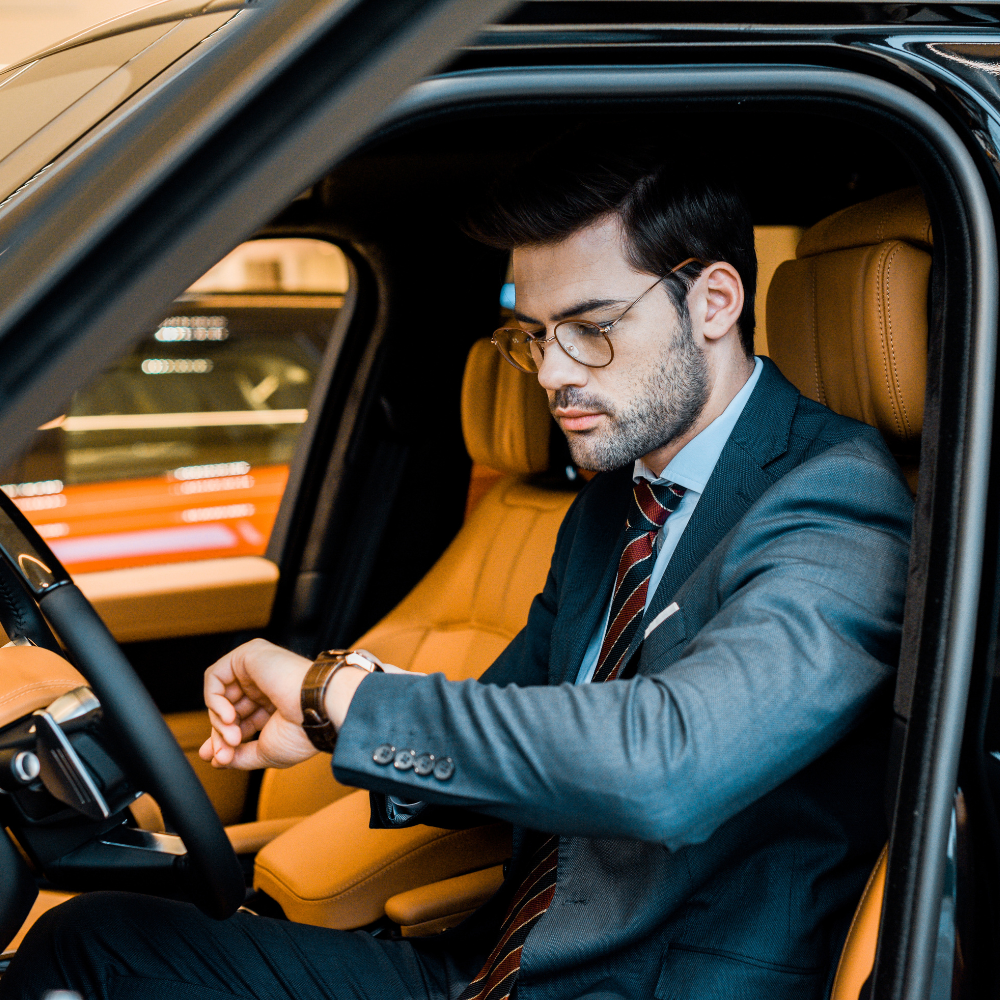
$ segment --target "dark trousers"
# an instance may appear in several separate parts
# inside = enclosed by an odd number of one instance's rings
[[[409,1000],[454,1000],[477,972],[484,958],[475,948],[472,954],[455,954],[433,942],[383,940],[363,932],[336,931],[241,913],[221,922],[207,917],[191,905],[127,893],[102,892],[79,896],[49,911],[32,928],[0,983],[0,1000],[41,1000],[51,989],[75,989],[86,1000],[251,1000]]]

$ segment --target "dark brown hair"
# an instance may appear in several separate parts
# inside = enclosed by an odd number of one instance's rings
[[[657,150],[589,156],[581,136],[569,135],[543,148],[495,184],[487,201],[467,217],[464,228],[469,235],[490,246],[508,250],[559,242],[609,213],[619,217],[627,260],[640,272],[664,276],[678,263],[688,257],[729,262],[741,276],[746,300],[739,321],[741,343],[748,356],[753,356],[757,267],[752,221],[747,207],[737,187],[710,165],[693,163],[686,156],[684,166]],[[682,317],[687,315],[686,292],[703,268],[695,264],[687,267],[663,284]]]

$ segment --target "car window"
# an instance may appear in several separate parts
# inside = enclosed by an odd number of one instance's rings
[[[334,245],[313,239],[278,239],[245,243],[195,283],[135,348],[74,397],[65,415],[40,428],[27,454],[0,475],[1,486],[38,529],[72,573],[263,552],[276,516],[297,437],[307,416],[312,387],[335,318],[349,284],[345,255]]]

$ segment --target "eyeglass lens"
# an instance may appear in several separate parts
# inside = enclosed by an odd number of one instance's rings
[[[603,367],[611,362],[613,355],[611,346],[607,338],[597,326],[576,321],[565,321],[554,328],[555,339],[569,357],[588,367]],[[547,341],[536,335],[531,335],[518,328],[503,328],[495,332],[494,339],[503,354],[517,367],[527,372],[536,373],[541,366],[547,344],[551,344],[551,340]]]

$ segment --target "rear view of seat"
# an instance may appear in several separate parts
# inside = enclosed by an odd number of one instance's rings
[[[898,460],[912,490],[916,489],[927,370],[928,301],[932,237],[925,199],[916,187],[843,209],[807,230],[798,245],[795,260],[781,264],[774,275],[767,299],[768,345],[771,359],[804,395],[877,428]],[[873,969],[884,889],[886,855],[884,851],[857,908],[839,963],[830,1000],[857,1000]]]

